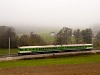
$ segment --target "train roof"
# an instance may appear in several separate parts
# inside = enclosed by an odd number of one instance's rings
[[[71,44],[67,45],[51,45],[39,46],[25,46],[17,47],[21,49],[26,48],[46,48],[51,47],[55,47],[68,46],[82,46],[91,45],[93,44]]]

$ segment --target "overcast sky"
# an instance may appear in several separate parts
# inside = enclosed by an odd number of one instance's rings
[[[35,25],[39,27],[39,26],[44,27],[61,27],[65,26],[70,27],[88,27],[96,23],[100,23],[100,0],[0,0],[0,25],[10,25],[15,26],[13,25],[19,26],[21,25],[25,27],[25,25],[27,25],[26,27],[28,27],[35,26]]]

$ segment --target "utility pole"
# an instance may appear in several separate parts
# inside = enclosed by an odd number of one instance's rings
[[[10,56],[10,36],[9,38],[9,58]]]

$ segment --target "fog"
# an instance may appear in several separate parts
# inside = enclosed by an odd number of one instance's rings
[[[16,28],[19,30],[26,31],[24,30],[33,31],[43,31],[56,30],[61,28],[62,27],[80,28],[84,28],[88,27],[88,28],[92,27],[96,24],[100,24],[100,0],[0,0],[0,25],[12,26]]]

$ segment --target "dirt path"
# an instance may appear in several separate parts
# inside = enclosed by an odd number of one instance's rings
[[[45,66],[31,67],[23,67],[9,68],[4,68],[6,69],[0,68],[0,75],[100,75],[100,63],[94,63],[92,64],[88,64],[74,65],[53,65]]]

